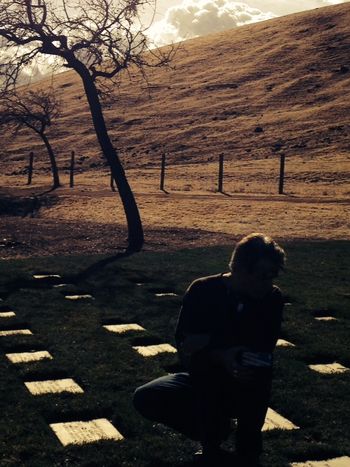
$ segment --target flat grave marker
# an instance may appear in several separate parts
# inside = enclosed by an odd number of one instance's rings
[[[26,382],[24,383],[27,388],[31,394],[36,395],[40,395],[54,393],[58,393],[67,392],[76,394],[80,394],[84,392],[82,388],[71,378],[66,378],[64,379],[52,380],[36,381]]]
[[[17,315],[12,311],[7,311],[5,312],[0,312],[0,318],[7,318],[14,317]]]
[[[32,332],[28,329],[18,329],[16,330],[4,330],[0,331],[0,337],[4,336],[21,335],[32,335]]]
[[[286,340],[282,339],[278,339],[276,346],[279,347],[295,347],[295,344],[292,343]]]
[[[293,467],[349,467],[350,465],[350,457],[344,456],[340,457],[322,461],[310,461],[299,463],[295,463],[289,464]]]
[[[114,333],[121,334],[125,333],[129,331],[145,331],[145,328],[144,328],[138,324],[134,323],[129,323],[131,324],[126,324],[106,325],[102,326],[107,330]]]
[[[268,431],[274,429],[289,430],[297,429],[301,428],[295,425],[290,421],[282,416],[271,408],[268,408],[267,414],[266,415],[265,422],[263,426],[262,431]]]
[[[22,363],[26,363],[35,362],[46,359],[54,359],[48,351],[33,351],[33,352],[11,353],[5,355],[8,359],[8,360],[15,364]]]
[[[158,292],[160,293],[155,293],[155,296],[158,297],[165,297],[169,296],[173,297],[178,296],[178,294],[171,292],[163,292],[165,293]]]
[[[349,371],[349,369],[338,363],[334,362],[335,363],[327,364],[320,364],[308,365],[311,370],[324,374],[336,374],[343,373],[347,371]]]
[[[50,426],[62,444],[63,446],[72,445],[81,445],[102,440],[112,440],[119,441],[124,439],[120,432],[106,419],[96,419],[89,421],[78,421],[63,423],[52,423]]]
[[[89,299],[93,299],[93,296],[89,294],[76,294],[74,295],[65,295],[65,299],[70,300],[80,300]]]
[[[175,353],[177,352],[176,348],[167,343],[162,344],[153,345],[145,346],[133,346],[133,350],[134,349],[141,355],[145,357],[149,357],[154,356],[158,354],[167,352],[170,353]]]
[[[326,316],[322,317],[315,317],[315,320],[320,321],[337,321],[337,318],[336,318],[332,316]]]
[[[55,278],[61,278],[61,276],[57,274],[34,274],[33,277],[34,279],[39,280]]]

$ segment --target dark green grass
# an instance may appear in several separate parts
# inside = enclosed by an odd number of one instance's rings
[[[0,306],[13,309],[17,316],[13,319],[1,319],[1,329],[29,327],[35,335],[0,337],[0,402],[1,418],[0,465],[44,467],[70,465],[91,466],[164,467],[189,466],[195,444],[170,430],[142,419],[132,408],[132,393],[137,386],[176,367],[176,356],[167,354],[145,360],[133,350],[131,346],[146,343],[168,342],[174,344],[174,331],[183,292],[195,277],[225,271],[230,254],[228,246],[180,251],[173,253],[142,253],[113,260],[102,256],[46,258],[0,262],[0,294],[4,299]],[[338,362],[350,367],[350,303],[347,272],[350,261],[350,242],[299,242],[285,245],[288,255],[288,268],[278,281],[290,305],[286,306],[282,337],[293,342],[296,348],[277,348],[274,388],[270,406],[302,428],[294,431],[272,431],[264,434],[265,446],[264,463],[265,467],[283,467],[294,461],[350,455],[349,425],[350,419],[349,373],[327,376],[312,372],[307,365],[311,363]],[[63,448],[49,427],[50,422],[85,420],[100,417],[110,418],[126,439],[121,442],[104,442],[78,447]],[[58,378],[71,376],[84,388],[84,395],[71,394],[32,396],[23,385],[24,381]],[[6,352],[47,349],[55,359],[22,365],[12,365],[5,357]],[[147,329],[146,333],[131,333],[119,336],[103,329],[102,324],[137,322]],[[63,288],[54,288],[47,283],[32,283],[31,274],[43,272],[59,273],[71,284]],[[65,299],[64,293],[90,293],[95,299],[72,302]],[[339,319],[334,322],[318,322],[313,317],[330,314]],[[175,297],[155,297],[156,291],[177,293]],[[234,441],[233,435],[227,445],[232,448]]]

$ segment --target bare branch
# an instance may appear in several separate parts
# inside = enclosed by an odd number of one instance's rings
[[[76,72],[82,80],[97,138],[102,152],[108,161],[122,200],[128,225],[128,247],[130,251],[139,251],[143,242],[142,224],[134,197],[126,178],[122,165],[108,133],[101,103],[101,93],[106,82],[115,83],[122,70],[127,70],[129,66],[137,67],[144,77],[148,66],[167,66],[172,57],[174,48],[161,51],[150,50],[146,34],[147,27],[142,24],[139,12],[146,6],[153,5],[155,0],[0,0],[0,53],[2,57],[0,69],[0,90],[8,91],[15,88],[25,69],[41,56],[49,56],[57,57],[63,62],[63,66],[70,68]],[[7,114],[7,123],[14,122],[14,116],[18,117],[15,125],[26,125],[39,132],[51,124],[51,119],[44,117],[50,109],[36,102],[38,112],[32,113],[24,119],[22,114],[33,108],[26,105],[15,108],[17,113]],[[43,137],[46,146],[54,168],[54,156],[47,139]]]
[[[32,56],[33,60],[37,53],[61,57],[64,62],[65,66],[75,69],[79,62],[83,63],[89,71],[91,78],[95,81],[99,78],[111,79],[132,64],[138,67],[159,66],[165,66],[169,64],[173,54],[156,53],[149,50],[148,42],[145,32],[149,26],[143,26],[140,19],[140,11],[145,5],[151,6],[154,0],[57,0],[53,2],[49,0],[2,0],[0,7],[0,35],[10,46],[19,48],[28,47],[38,51]],[[8,62],[8,66],[12,71],[8,73],[2,73],[12,86],[20,74],[12,72],[13,66]],[[21,68],[29,64],[29,55],[19,62]],[[7,68],[5,63],[1,69]]]
[[[5,124],[10,127],[19,128],[25,126],[41,135],[45,133],[46,129],[51,126],[53,120],[57,118],[60,114],[60,103],[50,88],[48,91],[20,91],[13,91],[2,95],[0,110],[0,123]]]

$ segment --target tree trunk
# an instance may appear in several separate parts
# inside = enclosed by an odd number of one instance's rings
[[[137,205],[116,150],[113,146],[107,130],[98,93],[94,82],[85,66],[78,62],[69,65],[76,70],[82,79],[85,91],[89,105],[96,134],[100,147],[110,166],[113,177],[116,183],[123,206],[127,222],[128,230],[128,251],[140,251],[144,242],[144,237],[141,219]]]
[[[53,178],[53,188],[56,188],[60,186],[60,183],[58,170],[56,162],[55,154],[54,153],[47,137],[44,133],[40,133],[40,135],[43,140],[48,152],[51,165],[51,169]]]

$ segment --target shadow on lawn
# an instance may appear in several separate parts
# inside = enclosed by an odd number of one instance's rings
[[[62,280],[68,283],[76,283],[87,278],[92,274],[94,274],[102,269],[109,264],[132,255],[134,252],[126,250],[126,251],[117,254],[103,259],[91,265],[84,270],[74,275],[68,275],[63,277]]]
[[[8,193],[0,192],[0,215],[27,217],[25,216],[35,217],[42,207],[51,207],[57,203],[58,199],[57,195],[53,194],[53,189],[51,188],[44,192],[37,195],[27,196],[15,196]]]
[[[56,278],[49,278],[40,280],[34,279],[26,279],[22,278],[13,280],[3,285],[3,290],[1,296],[3,299],[7,299],[12,294],[22,288],[29,288],[33,289],[44,288],[48,288],[55,284],[63,282],[67,284],[76,284],[102,269],[107,265],[125,257],[126,258],[134,253],[127,250],[125,251],[103,259],[93,264],[76,274],[69,275],[65,275],[58,279]]]

